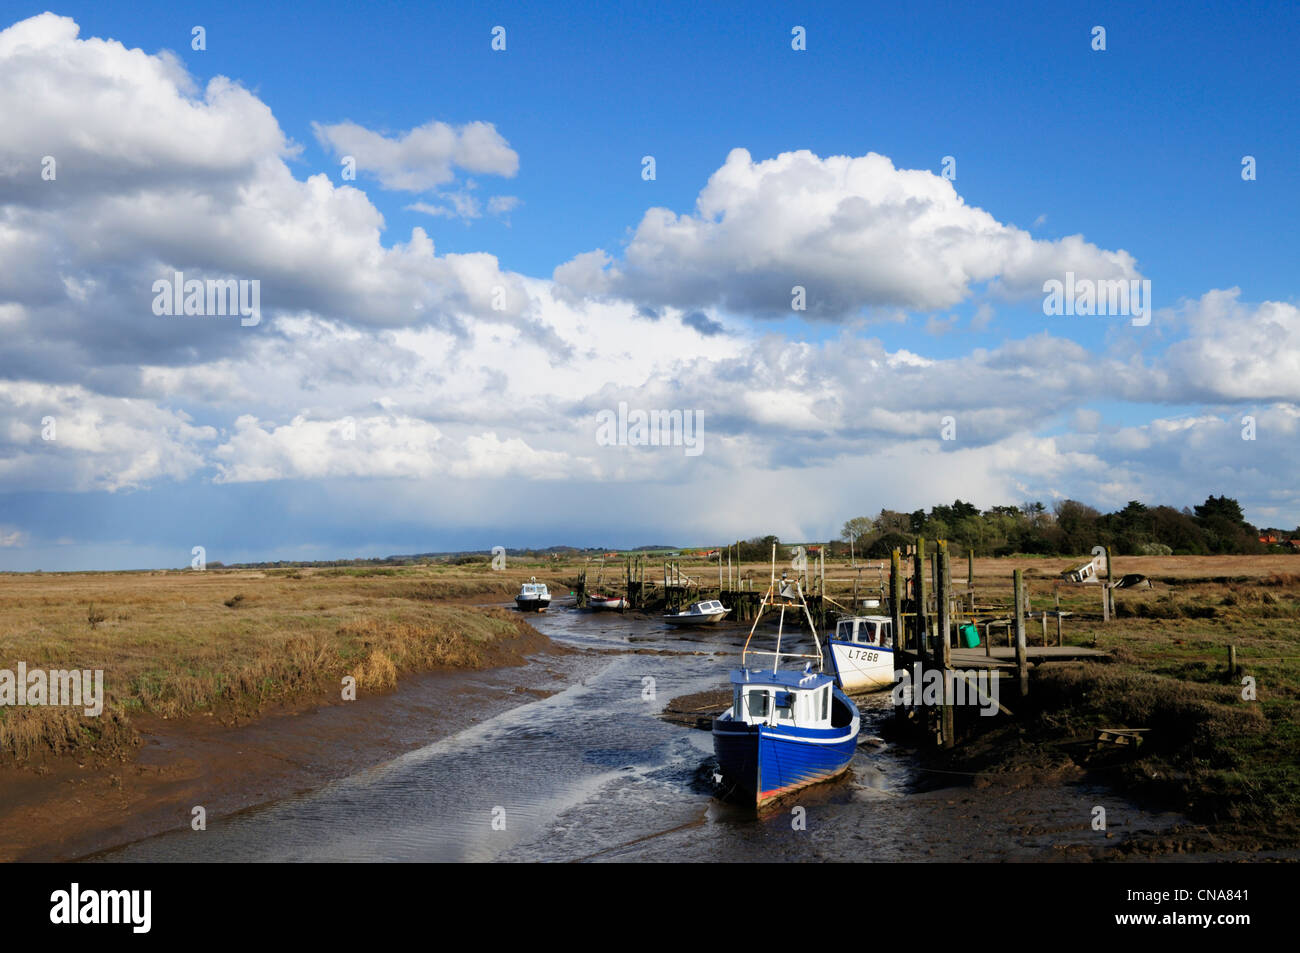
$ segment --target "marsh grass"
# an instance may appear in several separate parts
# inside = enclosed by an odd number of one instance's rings
[[[130,716],[142,713],[173,719],[207,711],[238,718],[311,693],[339,691],[343,675],[353,675],[359,692],[389,690],[401,673],[438,668],[472,668],[495,663],[494,648],[527,628],[514,613],[455,604],[455,600],[501,601],[518,590],[519,574],[423,567],[372,573],[300,570],[290,573],[210,570],[139,573],[0,574],[0,668],[14,669],[21,660],[30,668],[104,669],[105,712],[95,719],[69,708],[0,708],[0,757],[24,760],[40,750],[62,752],[82,748],[121,754],[139,741]]]

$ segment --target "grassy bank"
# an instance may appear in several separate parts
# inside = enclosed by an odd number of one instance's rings
[[[78,709],[43,707],[0,708],[0,759],[23,762],[38,753],[91,749],[102,755],[121,754],[139,742],[132,716],[183,717],[202,713],[236,720],[277,704],[326,692],[338,696],[344,675],[356,678],[358,693],[388,690],[402,672],[444,668],[478,668],[513,660],[511,644],[526,635],[540,640],[520,616],[504,610],[474,608],[464,602],[503,601],[518,590],[519,573],[497,573],[474,567],[420,568],[394,570],[192,571],[86,574],[25,574],[0,576],[0,668],[83,669],[104,669],[105,708],[101,717],[87,717]]]

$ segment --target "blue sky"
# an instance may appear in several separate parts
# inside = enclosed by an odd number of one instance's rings
[[[69,107],[72,71],[116,70],[85,55],[88,38],[111,38],[152,58],[171,49],[194,80],[194,103],[214,77],[230,77],[266,108],[289,148],[265,146],[299,184],[322,172],[337,191],[358,189],[383,222],[376,249],[398,250],[420,228],[465,281],[460,256],[495,255],[495,272],[532,289],[506,338],[421,270],[431,303],[415,320],[364,314],[365,303],[315,310],[316,299],[283,290],[319,280],[306,265],[263,280],[282,303],[252,335],[222,327],[180,349],[142,346],[132,361],[71,360],[49,369],[26,357],[40,344],[67,353],[35,315],[60,304],[0,276],[0,309],[12,301],[32,350],[14,349],[0,372],[21,393],[0,406],[10,425],[0,511],[0,568],[99,568],[185,564],[189,540],[211,540],[209,559],[330,556],[565,542],[617,545],[761,534],[827,536],[850,516],[974,495],[980,505],[1073,496],[1107,509],[1131,497],[1189,506],[1210,492],[1239,496],[1256,523],[1295,526],[1300,514],[1287,474],[1296,426],[1294,265],[1300,140],[1292,115],[1298,16],[1293,4],[1137,9],[1128,4],[902,4],[569,4],[561,13],[532,4],[312,5],[306,11],[239,2],[198,6],[65,4],[52,11],[80,26],[34,56],[0,59],[0,91],[44,88],[41,108]],[[1077,235],[1100,255],[1129,254],[1125,275],[1150,279],[1158,319],[1141,333],[1116,318],[1044,317],[1041,294],[1006,294],[975,276],[941,307],[897,306],[881,288],[842,270],[847,312],[774,318],[740,306],[742,282],[705,292],[670,254],[629,278],[628,251],[642,263],[665,248],[632,240],[653,207],[686,216],[735,148],[757,165],[806,149],[818,160],[882,154],[898,169],[940,173],[944,155],[956,158],[955,193],[1058,263],[1061,240]],[[176,180],[213,209],[188,259],[213,274],[241,274],[238,234],[221,247],[220,215],[240,223],[232,177],[265,186],[255,149],[225,125],[192,149],[157,147],[168,128],[145,86],[124,100],[123,131],[67,140],[79,162],[129,166],[96,193],[71,195],[66,210],[116,209]],[[452,164],[453,177],[434,189],[394,189],[365,155],[355,183],[341,179],[338,150],[315,130],[349,122],[389,141],[428,123],[490,123],[518,164],[513,176]],[[590,458],[589,412],[622,393],[728,420],[719,451],[697,461]],[[79,247],[23,172],[63,136],[33,121],[0,138],[0,200],[24,225],[17,242],[74,247],[51,288],[82,280],[131,288],[130,265]],[[401,447],[392,467],[304,464],[294,421],[371,420],[378,400]],[[59,405],[99,435],[59,451],[53,474],[30,444],[31,413]],[[411,462],[410,447],[480,447],[487,434],[534,462],[514,465],[490,442],[491,468]],[[560,281],[554,270],[601,248],[626,275],[603,284]],[[169,434],[165,449],[114,437],[115,398]],[[181,259],[162,225],[132,246],[141,269]],[[818,488],[780,528],[761,525],[764,494],[794,494]],[[596,338],[645,359],[614,370],[574,357]],[[845,341],[878,347],[888,380],[855,371]],[[476,348],[435,368],[436,322]],[[948,410],[968,437],[938,445],[924,415]],[[414,211],[455,195],[480,203],[471,219]],[[723,336],[692,335],[674,320],[696,309],[727,327]],[[782,399],[821,422],[774,437]],[[1267,421],[1257,445],[1225,444],[1247,412]],[[947,245],[942,228],[914,249],[899,237],[904,264]],[[727,193],[759,220],[780,195]],[[8,4],[0,28],[43,13],[44,5]],[[544,331],[564,343],[541,357],[519,349]],[[294,380],[272,399],[234,381]],[[554,317],[550,289],[558,282],[578,316]],[[362,370],[348,365],[357,350],[389,356]],[[776,371],[772,354],[802,350],[799,364]],[[126,340],[142,327],[129,305],[120,317]],[[648,357],[644,334],[681,358]],[[806,247],[774,252],[776,261],[806,262]],[[493,195],[517,202],[505,215],[485,210]],[[189,49],[193,25],[206,28],[206,51]],[[232,440],[241,416],[257,419],[244,442]],[[1256,157],[1258,179],[1242,181],[1242,156]],[[807,28],[807,50],[791,50],[793,26]],[[981,272],[1010,284],[1007,259]],[[506,27],[507,50],[492,51],[490,30]],[[871,397],[915,389],[899,407]],[[1093,26],[1106,27],[1106,51],[1091,49]],[[910,378],[900,352],[929,363]],[[656,180],[642,180],[643,155],[655,156]],[[628,504],[662,497],[664,515]],[[178,412],[207,433],[175,431]],[[934,481],[907,479],[910,467],[937,471]],[[743,502],[716,492],[744,480]],[[374,462],[393,447],[364,442]],[[888,419],[861,425],[877,402]],[[590,383],[581,395],[560,368]],[[649,331],[636,308],[661,315]],[[511,405],[493,418],[492,393]],[[206,103],[214,129],[225,107]],[[700,509],[669,504],[686,493]]]

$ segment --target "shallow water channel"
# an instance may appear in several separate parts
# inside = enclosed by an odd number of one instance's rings
[[[585,651],[516,669],[520,685],[560,689],[407,754],[307,793],[207,822],[207,831],[180,830],[136,842],[92,858],[110,861],[300,861],[838,860],[842,861],[1103,858],[1130,832],[1162,830],[1179,820],[1176,815],[1143,813],[1093,785],[1056,783],[1012,790],[963,786],[916,792],[919,771],[910,752],[879,740],[888,692],[860,700],[863,739],[847,776],[805,791],[762,816],[715,799],[711,734],[663,722],[658,713],[677,696],[725,686],[728,668],[736,666],[747,629],[727,624],[696,630],[673,630],[656,620],[556,606],[529,621],[555,641]],[[1092,808],[1105,805],[1111,837],[1091,829]]]

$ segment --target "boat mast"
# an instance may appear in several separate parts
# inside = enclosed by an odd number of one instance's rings
[[[794,595],[788,594],[790,584],[783,573],[782,587],[778,590],[774,572],[774,558],[773,554],[772,583],[764,595],[742,652],[742,667],[746,667],[748,654],[773,656],[773,674],[777,671],[782,658],[795,659],[814,659],[820,672],[824,668],[824,659],[817,630],[798,579],[793,580]],[[799,653],[782,653],[781,648],[785,610],[789,607],[801,608],[808,623],[814,640],[815,654]],[[776,651],[765,651],[749,648],[757,628],[767,608],[774,605],[780,608],[776,646]]]

